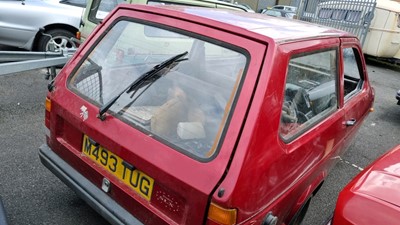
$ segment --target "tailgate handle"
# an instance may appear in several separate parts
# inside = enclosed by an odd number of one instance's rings
[[[356,123],[356,119],[351,119],[347,121],[346,122],[346,126],[354,126]]]

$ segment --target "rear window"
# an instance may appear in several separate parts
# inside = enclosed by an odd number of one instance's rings
[[[230,113],[235,95],[248,59],[241,49],[218,41],[200,39],[188,34],[129,21],[118,21],[86,57],[69,80],[69,89],[96,105],[100,107],[108,103],[121,92],[121,97],[111,106],[108,112],[131,126],[155,137],[162,142],[189,156],[202,160],[207,159],[215,155]],[[143,80],[137,88],[128,92],[123,92],[130,84],[136,81],[144,74],[168,59],[184,52],[189,52],[170,67],[157,72],[153,79]],[[156,35],[146,36],[149,32]]]

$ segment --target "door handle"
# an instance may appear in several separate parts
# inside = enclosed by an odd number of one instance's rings
[[[354,126],[356,123],[356,119],[351,119],[347,121],[346,121],[345,125],[346,123],[346,126]]]

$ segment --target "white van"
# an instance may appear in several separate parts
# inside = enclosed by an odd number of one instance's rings
[[[399,15],[400,11],[400,2],[393,1],[389,0],[378,0],[374,14],[374,18],[371,22],[370,28],[363,45],[363,49],[364,53],[370,55],[378,57],[391,58],[396,58],[400,59],[400,19]]]
[[[315,16],[312,20],[312,22],[334,27],[340,29],[351,32],[360,37],[364,31],[367,32],[363,46],[363,50],[365,54],[377,57],[388,58],[396,58],[400,59],[400,2],[392,0],[376,0],[376,6],[373,12],[366,5],[372,5],[373,1],[347,1],[345,5],[339,1],[329,1],[318,4]],[[365,31],[368,27],[369,21],[370,23],[369,29]],[[358,25],[359,30],[355,29]]]

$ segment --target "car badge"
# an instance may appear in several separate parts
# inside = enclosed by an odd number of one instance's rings
[[[88,114],[87,107],[83,105],[80,109],[81,110],[80,115],[80,116],[83,120],[84,121],[88,118]]]

